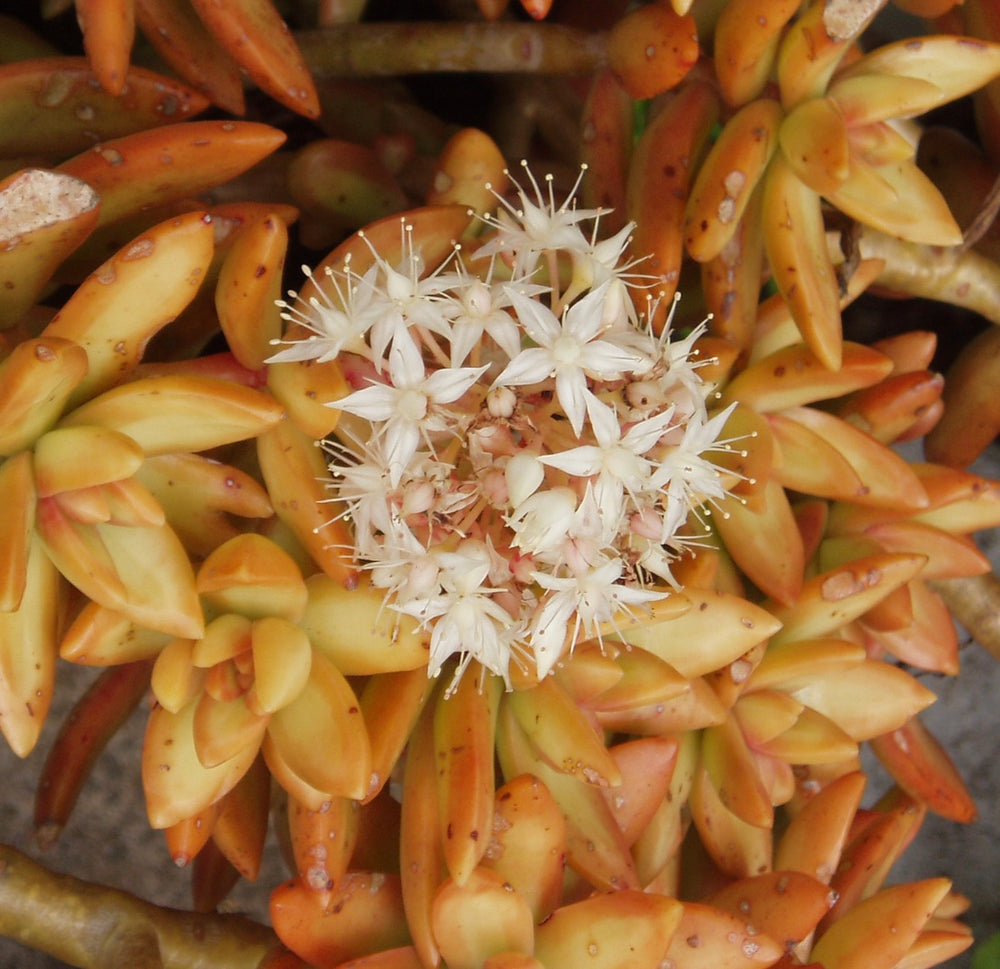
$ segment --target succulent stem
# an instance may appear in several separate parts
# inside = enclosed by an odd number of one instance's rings
[[[996,606],[1000,600],[1000,578],[993,571],[986,574],[968,577],[936,580],[932,585],[945,602],[956,620],[962,624],[975,639],[994,656],[1000,658],[1000,615]]]
[[[67,875],[54,874],[16,850],[3,844],[0,848],[0,934],[83,969],[160,969],[165,966],[212,967],[216,969],[262,969],[271,962],[280,944],[271,930],[240,916],[192,913],[161,908],[118,890],[90,884]]]
[[[442,23],[379,23],[353,24],[318,30],[296,31],[295,38],[310,70],[316,76],[380,76],[435,72],[467,72],[553,74],[589,74],[604,65],[606,38],[603,33],[589,33],[553,24],[503,23]]]

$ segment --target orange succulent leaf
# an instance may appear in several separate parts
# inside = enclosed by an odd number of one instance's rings
[[[439,154],[431,181],[427,201],[428,205],[462,205],[481,216],[496,209],[497,201],[493,191],[501,195],[505,192],[508,184],[505,159],[495,141],[485,132],[476,128],[466,127],[455,133],[447,142]]]
[[[88,277],[46,327],[42,337],[72,340],[85,350],[90,368],[71,396],[76,404],[125,379],[139,362],[150,338],[183,310],[194,297],[211,262],[214,247],[211,225],[202,212],[195,212],[163,222],[136,238]]]
[[[218,813],[217,804],[212,804],[188,818],[183,819],[164,829],[164,834],[168,853],[176,867],[185,867],[199,854],[211,837],[215,819]]]
[[[135,29],[134,7],[133,0],[75,0],[77,18],[83,35],[84,48],[95,75],[103,88],[114,97],[121,95],[125,88]]]
[[[732,496],[719,501],[712,520],[729,553],[747,576],[764,594],[787,604],[794,603],[800,591],[805,560],[805,553],[801,534],[796,526],[793,513],[783,487],[784,479],[768,478],[763,488],[763,499],[755,509]]]
[[[644,259],[642,271],[655,275],[664,294],[663,303],[667,305],[678,284],[683,252],[683,228],[684,210],[692,178],[719,111],[718,98],[709,84],[696,81],[681,88],[652,119],[634,147],[626,189],[627,215],[636,222],[631,243],[631,252]]]
[[[710,782],[723,805],[739,819],[752,826],[766,828],[773,824],[773,808],[755,761],[737,721],[730,716],[723,724],[707,728],[702,732],[702,761]]]
[[[766,17],[761,16],[759,5],[753,0],[736,0],[726,4],[720,12],[715,26],[713,48],[715,68],[721,93],[727,104],[735,107],[747,103],[762,92],[771,73],[784,27],[799,10],[800,4],[794,0],[780,0],[769,5]]]
[[[596,699],[614,689],[625,677],[625,669],[617,662],[624,656],[632,657],[638,655],[633,651],[624,651],[619,654],[592,640],[575,648],[571,656],[555,668],[553,675],[576,703],[592,707]],[[676,689],[682,691],[687,689],[686,681],[664,663],[660,663],[660,670],[673,677]]]
[[[190,4],[181,0],[135,0],[135,14],[137,23],[144,35],[166,64],[208,100],[234,115],[243,115],[245,106],[242,80],[238,66],[209,32]],[[129,76],[130,87],[136,74],[134,66]]]
[[[436,699],[433,728],[441,841],[446,865],[455,888],[463,888],[472,877],[488,845],[488,833],[492,830],[495,787],[495,726],[502,685],[496,676],[477,682],[478,677],[464,675],[456,685]],[[441,939],[435,934],[444,955]]]
[[[17,757],[26,757],[36,745],[54,694],[60,605],[59,601],[60,587],[58,574],[38,539],[32,538],[28,548],[22,593],[16,609],[0,612],[0,730]]]
[[[811,957],[828,969],[891,969],[908,951],[950,886],[948,879],[938,878],[886,888],[855,906],[827,930],[813,947]]]
[[[0,565],[0,612],[11,612],[18,609],[26,586],[28,557],[35,520],[35,510],[37,497],[32,470],[32,455],[30,451],[23,451],[6,460],[0,461],[0,507],[7,510],[0,518],[0,548],[5,549]]]
[[[816,878],[795,870],[777,870],[733,882],[709,897],[706,903],[740,918],[746,918],[747,922],[772,939],[787,946],[805,939],[829,909],[833,902],[829,888]]]
[[[346,875],[339,890],[331,894],[313,892],[300,877],[284,883],[271,892],[270,917],[276,933],[285,945],[309,964],[320,969],[334,969],[349,960],[358,965],[381,969],[417,969],[420,965],[407,945],[410,936],[406,933],[399,876],[357,871]],[[364,956],[380,952],[369,962]]]
[[[719,255],[732,237],[750,199],[778,145],[779,128],[782,124],[782,109],[776,100],[762,98],[751,102],[729,119],[699,168],[686,205],[684,219],[685,245],[692,258],[703,263]]]
[[[931,919],[928,923],[928,927],[921,931],[907,953],[896,965],[896,969],[930,969],[947,961],[960,954],[970,947],[974,941],[971,933],[964,925],[958,924],[955,929],[934,927],[936,919]]]
[[[638,705],[628,705],[609,710],[597,708],[593,710],[595,719],[604,729],[647,736],[654,736],[699,729],[723,722],[727,714],[727,709],[714,689],[701,676],[689,679],[689,689],[669,700],[659,700]]]
[[[195,91],[169,77],[136,66],[130,67],[127,88],[115,97],[96,85],[94,73],[83,57],[44,57],[0,65],[0,151],[6,157],[25,155],[46,155],[65,156],[86,150],[98,141],[121,137],[134,132],[183,120],[201,113],[208,105],[207,100]]]
[[[90,185],[102,197],[99,225],[104,225],[140,210],[191,197],[240,175],[279,148],[287,138],[280,130],[260,123],[236,121],[192,121],[144,131],[105,141],[59,165],[57,170],[76,177]]]
[[[155,828],[165,828],[196,814],[218,800],[234,787],[249,768],[256,755],[256,747],[244,748],[230,760],[207,769],[197,757],[194,738],[194,718],[197,701],[191,701],[175,714],[157,705],[151,712],[143,745],[142,774],[150,825]]]
[[[345,678],[335,666],[319,654],[314,653],[307,684],[293,702],[277,711],[269,723],[263,751],[270,764],[278,764],[286,768],[285,775],[299,778],[315,790],[360,800],[368,793],[371,780],[371,755],[367,732],[355,694]],[[349,756],[331,757],[329,751],[350,751]],[[282,774],[272,766],[272,773],[283,784]],[[289,790],[293,796],[299,796],[295,790]]]
[[[906,437],[925,419],[940,400],[945,383],[942,375],[926,370],[912,370],[904,373],[895,372],[878,385],[856,393],[839,405],[836,410],[837,415],[870,434],[884,445]]]
[[[215,301],[221,327],[231,351],[241,364],[251,370],[263,369],[265,361],[271,353],[271,341],[279,338],[282,326],[276,302],[280,294],[281,278],[288,242],[286,223],[276,214],[269,214],[244,226],[235,236],[220,268],[215,294]]]
[[[1000,483],[976,474],[938,465],[917,463],[913,467],[928,494],[929,502],[928,507],[912,516],[913,520],[955,533],[966,534],[997,526],[1000,522]]]
[[[123,614],[94,602],[87,602],[64,633],[59,649],[61,658],[82,665],[107,666],[133,662],[153,657],[174,638],[171,634],[143,628]]]
[[[282,408],[273,398],[255,389],[212,377],[166,375],[141,378],[108,390],[72,411],[59,425],[64,428],[92,424],[118,431],[131,438],[150,456],[189,451],[201,451],[252,438],[273,428],[283,417]]]
[[[749,823],[738,816],[725,805],[704,764],[700,764],[696,770],[690,791],[689,804],[691,818],[700,840],[715,866],[731,878],[749,877],[770,869],[772,850],[772,827],[770,823],[763,826]]]
[[[862,558],[806,580],[797,603],[791,606],[773,604],[768,607],[775,620],[783,625],[771,641],[782,643],[828,636],[853,621],[895,589],[916,576],[926,562],[925,556],[915,554],[890,554],[886,553]]]
[[[691,678],[719,669],[739,659],[748,649],[772,635],[780,628],[780,622],[773,614],[739,597],[712,591],[688,589],[682,594],[652,603],[652,616],[619,622],[613,638],[629,645],[647,650],[666,662],[685,677]],[[675,599],[683,600],[686,608],[680,613],[675,609],[661,618],[656,608]],[[699,642],[698,651],[690,650],[687,644]],[[611,638],[611,629],[604,636]]]
[[[28,167],[0,181],[0,204],[5,215],[0,227],[0,282],[5,297],[0,308],[0,331],[19,322],[41,295],[64,259],[77,248],[96,226],[100,207],[99,197],[89,186],[74,177]]]
[[[550,767],[536,752],[507,705],[502,703],[497,722],[497,753],[505,777],[511,778],[527,773],[539,778],[552,795],[566,819],[567,831],[567,860],[571,868],[597,888],[608,891],[639,887],[634,864],[623,835],[600,789]]]
[[[785,347],[757,360],[733,378],[723,391],[721,403],[739,402],[765,413],[803,405],[838,396],[878,383],[892,371],[892,361],[879,352],[858,344],[844,343],[840,370],[832,371],[826,369],[814,352],[801,343]]]
[[[258,877],[268,823],[270,804],[270,776],[262,758],[258,757],[233,789],[218,802],[218,811],[211,838],[222,854],[244,879],[254,881]]]
[[[839,286],[828,249],[819,194],[803,182],[782,151],[772,158],[762,189],[763,233],[765,251],[772,275],[780,293],[788,303],[795,322],[805,342],[826,369],[836,373],[842,366],[842,332],[840,312]]]
[[[562,899],[566,848],[566,822],[558,805],[546,787],[538,778],[526,773],[513,778],[496,790],[493,829],[481,865],[499,874],[528,904],[538,925],[550,916]]]
[[[142,449],[128,436],[114,430],[98,426],[79,425],[75,427],[52,429],[38,439],[34,451],[35,482],[40,497],[47,497],[64,492],[110,483],[131,476],[141,465],[144,459]]]
[[[358,835],[358,803],[350,799],[339,797],[331,800],[330,805],[319,811],[313,811],[290,798],[288,806],[289,837],[296,870],[307,888],[329,899],[331,893],[341,888]]]
[[[754,966],[770,966],[780,958],[783,952],[783,946],[766,934],[756,932],[757,925],[742,915],[738,916],[709,904],[684,901],[682,915],[667,950],[667,957],[680,969],[749,969]]]
[[[928,579],[959,577],[983,574],[991,570],[989,559],[980,551],[971,538],[953,535],[947,531],[916,521],[899,521],[874,524],[865,530],[865,534],[889,552],[915,552],[926,555],[928,560],[920,577]]]
[[[683,919],[681,902],[664,896],[633,891],[598,895],[561,908],[535,930],[534,953],[540,964],[547,966],[591,966],[595,969],[623,969],[627,966],[651,966],[661,964],[671,940]]]
[[[736,700],[732,713],[749,747],[755,750],[761,745],[782,734],[796,723],[805,706],[783,691],[767,689],[744,693]]]
[[[913,620],[907,627],[901,629],[873,632],[865,625],[866,635],[871,636],[877,645],[904,663],[923,669],[955,676],[959,671],[959,649],[958,634],[951,613],[940,596],[921,580],[917,579],[908,583]]]
[[[475,868],[463,885],[450,878],[441,885],[434,899],[431,912],[432,930],[443,959],[450,969],[479,969],[490,956],[511,951],[529,952],[533,949],[534,923],[532,912],[527,904],[498,873],[486,868]]]
[[[431,913],[434,896],[447,874],[440,830],[434,742],[434,709],[426,705],[409,741],[402,777],[399,860],[406,923],[423,966],[437,967],[442,959],[431,926]]]
[[[582,698],[572,690],[568,691],[577,703],[583,702],[587,709],[596,712],[622,711],[667,701],[688,692],[690,688],[690,680],[653,653],[643,649],[623,649],[613,660],[607,657],[615,673],[614,682],[590,696]],[[564,674],[566,670],[572,670],[583,650],[576,649],[571,662],[564,665],[557,674],[559,681],[565,683]]]
[[[821,195],[826,195],[837,190],[849,176],[851,147],[848,135],[847,122],[839,108],[830,98],[815,98],[803,102],[791,110],[781,122],[777,133],[783,157],[798,178],[813,191]]]
[[[602,735],[568,693],[556,680],[547,678],[534,687],[510,692],[504,699],[529,741],[541,757],[553,768],[576,777],[581,781],[604,788],[620,786],[622,778],[616,764],[606,748]]]
[[[605,797],[628,843],[632,846],[645,829],[669,791],[672,776],[678,753],[678,741],[673,737],[650,737],[627,741],[611,747],[609,751],[622,775],[622,783],[618,787],[605,790]]]
[[[632,100],[610,70],[603,70],[595,74],[583,108],[581,144],[581,160],[587,167],[581,190],[582,203],[588,208],[598,208],[606,212],[601,218],[601,226],[612,235],[622,229],[626,221],[626,185],[632,146]]]
[[[803,709],[793,725],[772,739],[757,744],[754,749],[763,756],[789,764],[801,765],[838,764],[857,756],[858,746],[849,734],[829,718],[803,704]]]
[[[177,713],[187,704],[197,699],[205,683],[205,672],[195,667],[192,661],[193,650],[198,640],[175,638],[161,648],[154,661],[151,676],[151,690],[157,702],[170,713]]]
[[[934,736],[918,718],[914,717],[901,727],[887,734],[871,739],[870,744],[877,757],[905,791],[939,815],[963,823],[975,822],[978,813],[971,795],[950,757]]]
[[[689,14],[680,15],[665,4],[656,3],[631,10],[615,23],[609,34],[607,55],[609,66],[631,97],[638,100],[650,98],[674,87],[681,82],[698,60],[699,52],[697,29],[694,19]]]
[[[253,659],[254,683],[246,697],[247,706],[256,714],[272,713],[292,702],[305,686],[312,661],[312,647],[305,632],[285,618],[271,615],[254,621],[251,634],[251,646]]]
[[[192,4],[202,20],[221,45],[246,72],[254,84],[285,106],[306,117],[316,119],[320,113],[318,96],[307,66],[289,29],[270,0],[192,0]]]
[[[56,337],[28,338],[19,343],[0,362],[0,455],[7,457],[31,446],[37,438],[57,422],[73,392],[85,377],[88,367],[86,351],[71,340]]]
[[[218,611],[235,613],[248,618],[281,617],[290,622],[297,622],[302,616],[307,600],[307,589],[298,566],[289,554],[274,542],[258,534],[248,532],[231,539],[210,554],[200,565],[197,576],[197,591]],[[227,657],[213,657],[211,663]]]
[[[311,576],[307,581],[308,599],[300,624],[309,635],[315,649],[329,659],[346,675],[368,675],[426,668],[429,644],[429,633],[421,628],[416,620],[385,608],[383,591],[371,586],[369,573],[362,573],[356,586],[350,589],[325,574]]]
[[[792,418],[787,411],[767,414],[778,457],[773,474],[781,486],[806,494],[850,501],[863,494],[866,487],[845,456],[820,434]]]

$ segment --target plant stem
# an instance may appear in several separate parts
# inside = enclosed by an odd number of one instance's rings
[[[237,915],[191,913],[162,908],[118,890],[88,883],[71,876],[53,873],[10,846],[0,845],[0,934],[30,948],[44,952],[81,969],[260,969],[284,951],[272,930]]]
[[[968,577],[937,580],[931,584],[944,601],[956,620],[961,623],[976,640],[995,657],[1000,659],[1000,580],[995,573]]]
[[[605,63],[606,36],[601,33],[589,33],[553,24],[537,23],[485,23],[424,22],[420,23],[366,23],[295,32],[295,39],[312,73],[318,76],[383,76],[435,72],[476,72],[580,75],[591,73]]]

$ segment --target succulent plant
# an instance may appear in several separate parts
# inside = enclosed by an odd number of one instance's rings
[[[64,55],[40,33],[5,20],[0,55],[1,251],[0,256],[0,730],[18,757],[35,748],[61,661],[105,668],[68,717],[43,766],[34,819],[40,841],[58,838],[105,742],[150,697],[141,769],[148,817],[177,865],[191,865],[196,913],[178,913],[49,873],[3,848],[0,932],[80,966],[163,965],[562,969],[566,967],[911,969],[943,963],[972,943],[949,880],[886,881],[928,811],[969,823],[977,810],[956,766],[919,717],[935,697],[918,674],[959,672],[953,612],[995,653],[996,580],[972,536],[1000,524],[1000,485],[965,469],[997,432],[992,328],[967,345],[946,380],[935,372],[937,336],[929,327],[857,340],[841,317],[869,289],[933,298],[997,317],[995,96],[1000,60],[993,0],[907,0],[903,8],[934,23],[931,35],[863,49],[882,3],[566,4],[477,2],[415,24],[366,18],[365,3],[275,4],[265,0],[42,3],[53,33],[76,13],[83,51]],[[238,878],[257,879],[270,819],[279,827],[291,877],[270,890],[271,928],[215,912]],[[462,80],[423,100],[396,73],[480,74],[504,105],[495,118],[454,121]],[[911,119],[974,93],[983,149]],[[895,783],[865,806],[861,745],[869,744]],[[907,460],[893,445],[926,437],[927,462]]]

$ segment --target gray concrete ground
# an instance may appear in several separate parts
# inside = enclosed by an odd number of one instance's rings
[[[58,708],[49,719],[37,754],[22,763],[0,741],[0,838],[43,860],[50,868],[125,889],[159,904],[188,907],[188,874],[170,864],[161,834],[150,831],[145,820],[139,773],[139,750],[145,718],[140,710],[111,743],[81,799],[75,815],[56,847],[44,855],[33,845],[30,834],[31,807],[37,775],[62,715]],[[930,816],[915,843],[893,873],[894,882],[941,875],[953,879],[956,889],[973,900],[968,919],[980,939],[1000,930],[1000,764],[997,739],[999,717],[1000,665],[974,642],[963,649],[963,668],[959,678],[925,677],[924,682],[939,695],[939,701],[926,713],[926,721],[961,767],[980,810],[979,822],[964,827]],[[232,900],[233,908],[260,917],[266,916],[267,889],[285,876],[275,845],[268,847],[268,866],[260,887],[243,884]],[[0,939],[0,969],[61,969],[62,964],[38,953],[30,953],[8,941]],[[58,696],[61,710],[83,690],[95,672],[61,664]],[[1000,567],[1000,534],[982,536],[982,545]],[[873,764],[869,793],[872,801],[888,783]],[[1000,477],[1000,451],[978,470]],[[948,969],[967,969],[968,953],[948,963]]]

